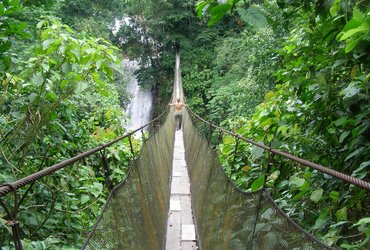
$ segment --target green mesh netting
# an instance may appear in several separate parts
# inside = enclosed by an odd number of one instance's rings
[[[217,156],[208,143],[196,131],[186,110],[183,110],[185,154],[191,183],[192,203],[197,232],[198,243],[199,249],[208,250],[229,249],[233,250],[246,249],[330,249],[315,238],[307,233],[291,220],[279,209],[270,196],[265,190],[252,193],[243,192],[236,188],[228,179],[223,171]],[[174,129],[175,129],[172,109],[160,131],[154,134],[144,143],[141,154],[133,164],[126,180],[112,191],[100,216],[82,249],[164,249],[168,207],[169,203],[171,165],[173,157]],[[177,96],[183,98],[179,55],[177,53],[174,91],[172,97],[173,102]]]
[[[165,122],[158,132],[152,134],[150,138],[144,142],[140,156],[133,163],[126,179],[112,191],[93,229],[85,243],[82,249],[97,249],[101,250],[118,249],[163,249],[165,243],[165,239],[169,201],[170,183],[170,176],[173,157],[174,129],[175,129],[173,115],[171,110]]]
[[[329,249],[313,237],[305,232],[285,215],[277,206],[267,192],[263,190],[253,193],[243,192],[236,188],[229,180],[223,171],[216,153],[211,148],[208,142],[201,137],[193,126],[190,118],[186,110],[184,113],[184,133],[185,155],[189,173],[191,187],[193,210],[196,224],[199,247],[204,250],[209,249],[213,250],[222,249],[320,249]],[[262,195],[259,215],[257,221],[254,235],[252,234],[256,218],[256,210],[259,203],[260,194]]]

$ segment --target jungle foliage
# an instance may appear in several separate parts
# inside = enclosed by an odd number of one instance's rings
[[[52,1],[24,1],[23,5],[17,0],[0,1],[1,28],[0,33],[0,75],[1,79],[0,94],[0,183],[9,183],[66,159],[70,158],[86,150],[107,142],[123,134],[125,119],[121,105],[126,93],[117,91],[124,89],[119,49],[103,38],[95,38],[89,30],[75,32],[55,15],[56,10],[63,9],[66,2]],[[88,158],[24,188],[18,194],[21,201],[18,214],[24,249],[74,249],[79,247],[99,214],[107,196],[109,187],[118,183],[124,178],[132,154],[127,140],[106,149],[103,153],[109,169],[103,168],[102,157],[98,154]],[[9,218],[2,206],[0,212],[0,246],[4,249],[12,249],[11,230],[7,222]],[[2,200],[7,207],[12,208],[14,200],[11,194]],[[134,140],[134,147],[137,153],[141,141]],[[72,14],[68,12],[62,12],[65,17]],[[107,178],[107,170],[109,175],[109,184]],[[99,26],[102,31],[104,26]]]
[[[213,66],[216,72],[205,71],[210,77],[207,81],[211,87],[204,91],[211,97],[204,112],[216,123],[222,122],[228,127],[239,134],[259,142],[286,151],[369,182],[370,123],[369,80],[370,7],[363,1],[304,1],[293,4],[288,1],[277,1],[274,12],[270,2],[256,5],[249,2],[246,11],[240,11],[245,2],[239,1],[228,1],[220,5],[215,1],[200,1],[197,6],[197,14],[204,17],[209,26],[224,18],[228,23],[230,18],[244,21],[250,27],[243,30],[248,35],[235,44],[226,44],[232,36],[221,39],[225,46],[216,48],[216,57]],[[365,249],[370,239],[369,192],[275,156],[267,182],[281,208],[302,226],[329,245],[346,249]],[[263,186],[266,167],[267,155],[259,149],[226,135],[220,145],[220,159],[223,163],[226,171],[240,188],[253,192]],[[240,81],[231,80],[218,65],[229,66],[227,59],[217,60],[231,49],[235,51],[227,57],[232,67],[237,68],[242,64],[235,61],[243,51],[256,56],[259,61],[254,68],[250,68],[255,61],[244,55],[244,63],[250,67],[244,67],[244,84],[240,85]],[[263,14],[269,20],[272,36],[260,40],[260,32],[266,35],[264,18],[258,16]],[[251,13],[251,8],[258,8],[259,12],[248,18],[244,17],[245,12]],[[258,52],[261,47],[266,57],[253,51],[254,47]],[[272,20],[280,20],[283,30]],[[249,40],[254,41],[248,46],[243,45]],[[266,82],[277,86],[268,88]],[[270,45],[276,42],[275,46],[266,47],[262,44]],[[264,73],[271,78],[264,78]],[[221,80],[221,84],[214,85]]]
[[[306,0],[232,0],[222,1],[210,0],[194,1],[156,0],[124,1],[77,0],[73,1],[24,0],[21,7],[18,0],[8,0],[0,2],[0,51],[1,101],[0,128],[0,151],[1,182],[8,182],[69,157],[123,133],[120,124],[123,118],[119,106],[126,98],[118,68],[118,53],[139,61],[140,69],[135,73],[143,88],[156,89],[157,112],[167,104],[173,83],[174,45],[180,46],[183,83],[187,102],[192,109],[210,121],[259,142],[293,154],[370,182],[370,120],[369,77],[370,9],[367,1],[355,0],[310,1]],[[276,156],[266,183],[282,209],[302,227],[329,245],[344,249],[363,249],[370,245],[370,193]],[[44,180],[33,187],[32,195],[28,194],[21,209],[22,235],[27,245],[38,249],[73,247],[79,245],[85,232],[89,229],[106,197],[104,171],[99,167],[101,159],[97,156]],[[220,134],[215,132],[212,139],[217,145],[226,174],[243,190],[254,191],[263,186],[268,153],[226,135],[218,145]],[[125,141],[105,152],[110,163],[113,181],[118,182],[122,178],[130,153]],[[2,226],[0,244],[10,244],[6,227]],[[115,19],[120,21],[120,26],[113,34],[106,27],[113,27]],[[1,224],[5,225],[5,214],[1,211]],[[122,168],[113,167],[123,160]],[[107,39],[120,48],[119,52]]]
[[[369,7],[366,1],[285,1],[246,1],[234,0],[222,1],[210,0],[198,1],[194,7],[190,1],[153,1],[146,0],[128,4],[128,11],[131,21],[120,30],[122,36],[117,36],[122,47],[128,46],[130,55],[134,57],[141,57],[145,67],[140,73],[142,81],[155,80],[151,83],[165,89],[164,80],[172,81],[173,54],[170,47],[175,43],[180,43],[183,81],[187,102],[197,113],[216,124],[220,124],[246,137],[359,178],[369,181],[369,125]],[[329,245],[346,249],[365,248],[370,236],[368,192],[275,156],[274,166],[269,175],[268,184],[281,208],[307,230]],[[219,146],[220,157],[226,172],[241,189],[252,191],[262,188],[267,156],[260,150],[226,135]],[[214,132],[213,142],[217,141],[219,133]],[[207,127],[203,127],[204,132],[208,134]],[[156,15],[160,11],[164,15]]]
[[[128,1],[126,5],[125,15],[122,19],[120,28],[115,35],[113,39],[117,46],[121,48],[128,57],[138,60],[140,68],[136,73],[136,77],[143,88],[154,89],[157,97],[155,112],[160,112],[168,102],[172,92],[173,78],[173,66],[175,62],[174,51],[174,45],[181,43],[181,47],[187,44],[191,47],[191,42],[197,27],[197,20],[192,9],[193,5],[193,1],[169,1],[161,0],[157,1],[145,0],[139,1]]]

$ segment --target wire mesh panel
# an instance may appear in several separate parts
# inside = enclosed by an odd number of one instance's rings
[[[223,249],[322,249],[329,249],[315,238],[306,233],[280,210],[266,191],[262,190],[253,193],[240,191],[228,180],[221,166],[216,153],[211,148],[209,144],[197,133],[187,112],[184,112],[184,133],[185,155],[191,183],[192,200],[199,244],[200,248],[205,250],[210,249],[214,250]]]
[[[173,154],[174,132],[175,126],[172,112],[170,112],[165,122],[159,131],[151,135],[151,137],[143,143],[143,147],[140,155],[133,163],[127,178],[112,191],[93,229],[85,243],[82,249],[118,249],[162,249],[165,243],[165,239],[169,198],[170,177]]]

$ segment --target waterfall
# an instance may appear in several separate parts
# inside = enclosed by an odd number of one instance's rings
[[[138,128],[148,123],[151,119],[152,114],[153,94],[150,90],[145,90],[141,89],[139,85],[137,80],[133,74],[138,67],[137,62],[127,60],[123,60],[123,66],[126,70],[132,74],[130,82],[127,89],[131,96],[131,100],[126,109],[126,113],[128,114],[129,120],[127,126],[127,130],[133,130]]]
[[[146,124],[151,120],[152,114],[152,108],[154,96],[150,90],[145,90],[141,89],[135,76],[134,77],[134,73],[138,68],[138,63],[135,61],[131,61],[127,59],[122,60],[122,65],[126,73],[130,74],[129,79],[129,83],[127,87],[127,92],[131,95],[131,99],[125,111],[129,119],[127,123],[126,130],[133,130],[138,128]],[[130,18],[126,16],[120,18],[116,18],[114,22],[111,27],[113,35],[116,35],[119,29],[123,24],[130,25]]]

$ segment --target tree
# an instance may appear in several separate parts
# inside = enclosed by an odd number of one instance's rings
[[[122,134],[122,113],[113,81],[120,64],[117,54],[118,49],[102,38],[87,37],[82,34],[77,35],[67,26],[52,18],[42,20],[37,26],[40,40],[29,48],[31,56],[25,60],[17,59],[15,69],[6,72],[3,78],[3,86],[1,90],[0,127],[0,179],[1,183],[8,183],[75,155],[82,151],[112,139]],[[99,158],[92,157],[77,165],[61,171],[33,186],[31,193],[21,190],[21,195],[26,195],[18,216],[24,235],[24,242],[28,248],[39,247],[44,244],[56,247],[80,245],[83,232],[89,230],[108,194],[104,186],[104,174],[102,169],[98,167],[101,163]],[[125,169],[131,157],[127,142],[118,144],[107,150],[107,160],[115,170],[110,177],[114,183],[119,182],[125,174]],[[4,226],[0,238],[1,245],[7,244],[10,239]],[[3,227],[6,221],[4,216],[0,221]],[[120,167],[114,165],[117,160],[121,162]],[[11,204],[12,200],[8,198],[7,203]],[[89,220],[90,215],[93,219]]]

